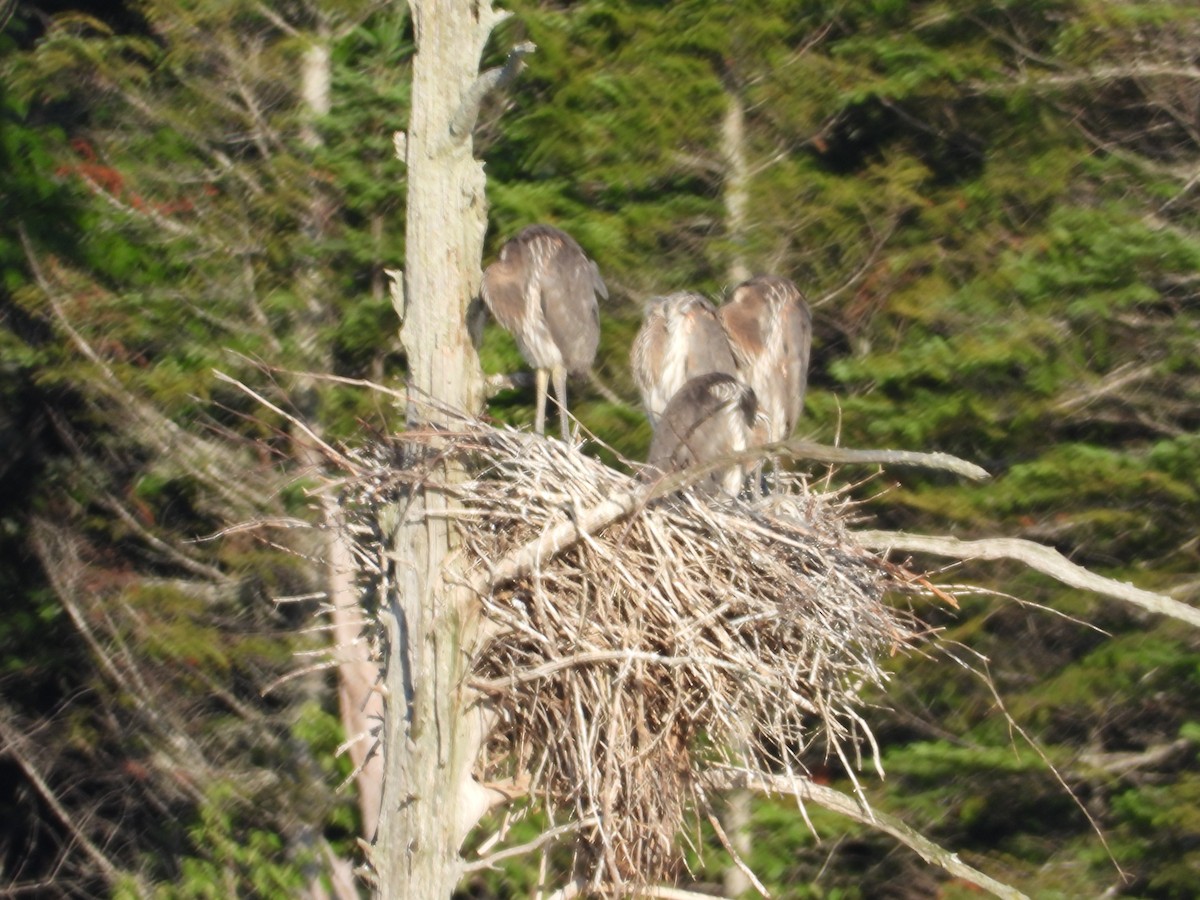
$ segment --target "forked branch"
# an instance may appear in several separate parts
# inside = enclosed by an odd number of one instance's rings
[[[737,789],[755,790],[767,794],[792,795],[801,803],[812,803],[888,834],[918,853],[925,861],[941,868],[955,877],[962,878],[1004,900],[1028,900],[1027,896],[1015,888],[993,878],[965,863],[955,854],[921,834],[894,816],[864,807],[858,800],[837,790],[801,778],[770,774],[729,767],[719,767],[707,773],[707,780],[712,787],[722,790]]]

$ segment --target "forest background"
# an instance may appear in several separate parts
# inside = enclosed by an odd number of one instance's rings
[[[403,421],[391,401],[361,381],[399,387],[405,372],[385,270],[403,265],[404,174],[391,135],[405,126],[412,29],[399,3],[146,0],[120,4],[22,3],[1,37],[0,156],[0,894],[288,897],[319,882],[333,859],[358,859],[359,812],[353,800],[334,679],[328,668],[288,679],[330,640],[311,628],[327,587],[311,437],[359,448]],[[595,382],[576,385],[573,408],[608,461],[643,458],[650,435],[628,372],[628,351],[647,297],[687,288],[715,296],[748,270],[791,276],[814,306],[813,367],[801,434],[826,443],[952,453],[985,466],[994,478],[971,487],[945,476],[840,470],[830,480],[861,498],[863,518],[887,527],[972,538],[1008,534],[1047,543],[1088,568],[1195,604],[1200,590],[1200,15],[1192,2],[772,0],[760,4],[513,0],[513,18],[495,33],[491,65],[522,39],[538,45],[520,79],[482,114],[475,145],[488,167],[489,255],[524,223],[551,222],[571,231],[598,262],[610,288]],[[1002,564],[943,571],[939,584],[970,584],[958,610],[919,609],[941,632],[945,655],[893,658],[891,690],[869,711],[888,779],[867,778],[870,799],[1033,897],[1200,897],[1200,634]],[[752,810],[750,863],[778,897],[968,896],[887,837],[829,816],[815,816],[817,843],[790,802],[759,800]],[[522,861],[463,886],[473,896],[525,896],[537,873]],[[510,337],[489,327],[481,355],[491,373],[523,367]],[[532,390],[509,390],[489,404],[497,421],[528,425]],[[717,881],[728,862],[714,845],[693,865],[697,881]],[[812,771],[837,783],[844,774],[816,759]],[[251,386],[274,410],[214,373]],[[1043,750],[1033,751],[1000,706]]]

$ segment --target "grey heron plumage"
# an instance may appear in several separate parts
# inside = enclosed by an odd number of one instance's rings
[[[563,440],[568,438],[566,387],[567,375],[587,375],[595,358],[600,336],[598,297],[608,298],[607,290],[596,265],[569,234],[552,226],[539,224],[524,228],[502,246],[499,257],[483,274],[482,298],[495,319],[512,334],[524,359],[536,369],[537,387],[536,432],[544,433],[548,382],[552,378],[560,410]]]
[[[657,422],[643,477],[658,477],[687,469],[693,466],[716,462],[727,456],[741,452],[750,445],[755,428],[757,404],[753,390],[733,376],[722,372],[712,372],[689,379],[670,399]],[[696,483],[700,489],[711,494],[719,490],[731,496],[739,494],[745,475],[745,465],[734,462],[714,469]]]
[[[760,275],[743,282],[735,287],[728,301],[719,308],[719,315],[738,366],[739,375],[754,391],[766,423],[765,441],[779,441],[790,437],[802,411],[810,358],[812,329],[810,310],[802,294],[790,280],[778,276]]]
[[[738,371],[735,359],[714,306],[701,295],[688,292],[679,292],[653,299],[647,304],[644,320],[632,347],[631,360],[633,375],[652,426],[656,426],[672,397],[689,379],[715,372],[736,376]]]

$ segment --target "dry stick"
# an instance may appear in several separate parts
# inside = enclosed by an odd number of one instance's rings
[[[523,683],[541,680],[558,671],[605,662],[621,662],[627,664],[637,661],[649,662],[665,666],[683,666],[694,665],[731,671],[749,679],[756,678],[756,673],[748,672],[745,665],[710,657],[696,656],[667,656],[659,653],[626,649],[583,652],[572,656],[554,660],[505,678],[497,679],[475,679],[470,682],[476,689],[488,691],[500,691]]]
[[[861,823],[885,832],[912,849],[926,861],[957,877],[962,878],[1004,900],[1030,900],[1027,896],[1015,888],[997,880],[961,861],[957,855],[927,838],[895,817],[879,811],[865,809],[858,801],[841,792],[804,779],[763,773],[728,767],[722,767],[708,773],[709,784],[721,789],[738,788],[793,795],[802,801],[809,801]]]
[[[649,495],[641,491],[627,492],[576,515],[572,521],[562,523],[507,555],[493,570],[474,580],[473,587],[479,595],[487,595],[489,587],[495,587],[526,575],[537,566],[572,546],[585,535],[603,528],[631,514],[650,497],[667,493],[691,481],[697,481],[710,470],[743,459],[757,458],[759,450],[734,455],[702,467],[695,467],[682,474],[687,477],[672,476],[657,482]],[[821,462],[913,465],[946,470],[971,478],[980,479],[990,477],[984,469],[945,453],[930,454],[905,451],[870,450],[852,450],[804,441],[770,444],[764,450],[786,450],[791,455]]]
[[[706,816],[720,842],[737,867],[759,894],[765,898],[770,897],[769,892],[746,862],[742,858],[737,849],[726,833],[719,819],[713,812],[709,811]],[[711,807],[701,786],[697,784],[696,789],[701,801],[707,806]]]
[[[585,535],[603,528],[629,515],[645,501],[645,495],[640,490],[619,495],[614,499],[605,501],[546,531],[539,537],[506,554],[499,564],[473,580],[472,587],[478,595],[486,596],[492,588],[522,577],[576,543]]]
[[[1072,562],[1052,548],[1028,540],[1015,538],[1000,538],[966,541],[947,536],[934,536],[868,530],[852,532],[859,543],[875,550],[891,549],[931,554],[959,559],[1011,559],[1019,561],[1067,585],[1124,601],[1149,611],[1178,619],[1196,627],[1200,627],[1200,610],[1171,598],[1102,576]]]
[[[534,839],[525,843],[500,850],[486,857],[467,863],[463,867],[464,874],[482,869],[494,867],[496,863],[508,858],[525,854],[541,848],[563,835],[586,827],[590,827],[597,824],[599,820],[595,817],[589,817],[577,822],[570,822],[560,826],[550,828]]]
[[[347,457],[332,447],[318,436],[306,423],[277,406],[242,382],[214,368],[213,374],[217,379],[225,382],[239,389],[268,409],[280,415],[303,432],[326,457],[337,464],[342,470],[357,475],[362,474],[356,465]]]
[[[603,889],[611,896],[635,896],[639,898],[653,898],[653,900],[712,900],[712,894],[704,894],[666,886],[646,886],[632,887],[620,885],[602,885]],[[545,900],[571,900],[584,894],[587,886],[577,881],[551,895]]]

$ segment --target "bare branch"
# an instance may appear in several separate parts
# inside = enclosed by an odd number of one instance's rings
[[[1107,578],[1074,563],[1052,548],[1026,540],[1014,538],[1000,538],[966,541],[954,537],[920,535],[897,532],[867,530],[853,533],[861,545],[878,550],[900,550],[961,559],[1011,559],[1019,561],[1067,585],[1124,601],[1151,612],[1172,617],[1200,628],[1200,610],[1166,596]]]
[[[601,503],[570,520],[548,530],[536,539],[507,554],[498,565],[475,580],[472,586],[477,594],[484,596],[493,588],[526,575],[564,550],[573,546],[589,533],[597,531],[629,515],[645,501],[645,492],[633,491]]]
[[[1004,900],[1028,900],[1027,896],[1015,888],[993,878],[961,861],[956,854],[942,847],[895,817],[885,813],[867,808],[851,796],[802,778],[768,774],[721,766],[707,774],[709,784],[721,790],[738,789],[754,790],[768,794],[794,795],[800,803],[811,802],[890,835],[913,850],[927,862],[937,866],[958,878],[962,878]]]
[[[524,42],[513,47],[504,65],[489,70],[480,75],[468,90],[450,123],[450,134],[452,138],[461,139],[470,134],[474,128],[482,102],[489,93],[507,86],[513,81],[524,67],[524,57],[536,50],[536,46],[530,42]]]
[[[121,871],[88,836],[76,823],[76,816],[66,809],[32,760],[36,753],[36,748],[27,747],[23,736],[13,722],[14,716],[6,709],[0,709],[0,751],[14,761],[47,805],[87,855],[95,863],[106,882],[113,886],[121,877]]]
[[[1078,761],[1086,766],[1117,777],[1126,778],[1143,769],[1179,764],[1195,751],[1196,743],[1186,738],[1181,738],[1171,742],[1153,745],[1141,751],[1113,752],[1088,752],[1081,754]]]
[[[831,302],[839,296],[860,282],[879,258],[884,247],[894,234],[899,224],[900,216],[894,215],[889,218],[887,225],[876,237],[872,245],[855,270],[836,287],[827,292],[817,299],[810,302],[810,306],[815,310]]]
[[[856,449],[825,445],[803,440],[790,440],[766,445],[755,450],[760,456],[764,453],[786,455],[796,459],[803,459],[819,462],[841,464],[871,464],[912,466],[947,471],[974,480],[984,480],[990,478],[990,474],[983,468],[948,454],[939,452],[929,453],[911,451]]]
[[[213,374],[219,380],[235,386],[267,408],[283,417],[302,432],[329,460],[347,472],[358,474],[359,470],[356,464],[349,458],[335,449],[323,440],[303,421],[280,408],[242,382],[214,368]]]
[[[536,838],[528,842],[501,850],[481,859],[465,864],[463,868],[464,874],[482,869],[491,868],[497,863],[505,859],[526,854],[535,851],[562,836],[596,824],[599,820],[593,817],[577,822],[571,822],[546,830]]]
[[[1138,366],[1131,362],[1119,366],[1107,375],[1097,384],[1085,388],[1058,401],[1052,408],[1056,411],[1068,412],[1079,407],[1086,407],[1094,401],[1154,375],[1156,367],[1154,363]]]

